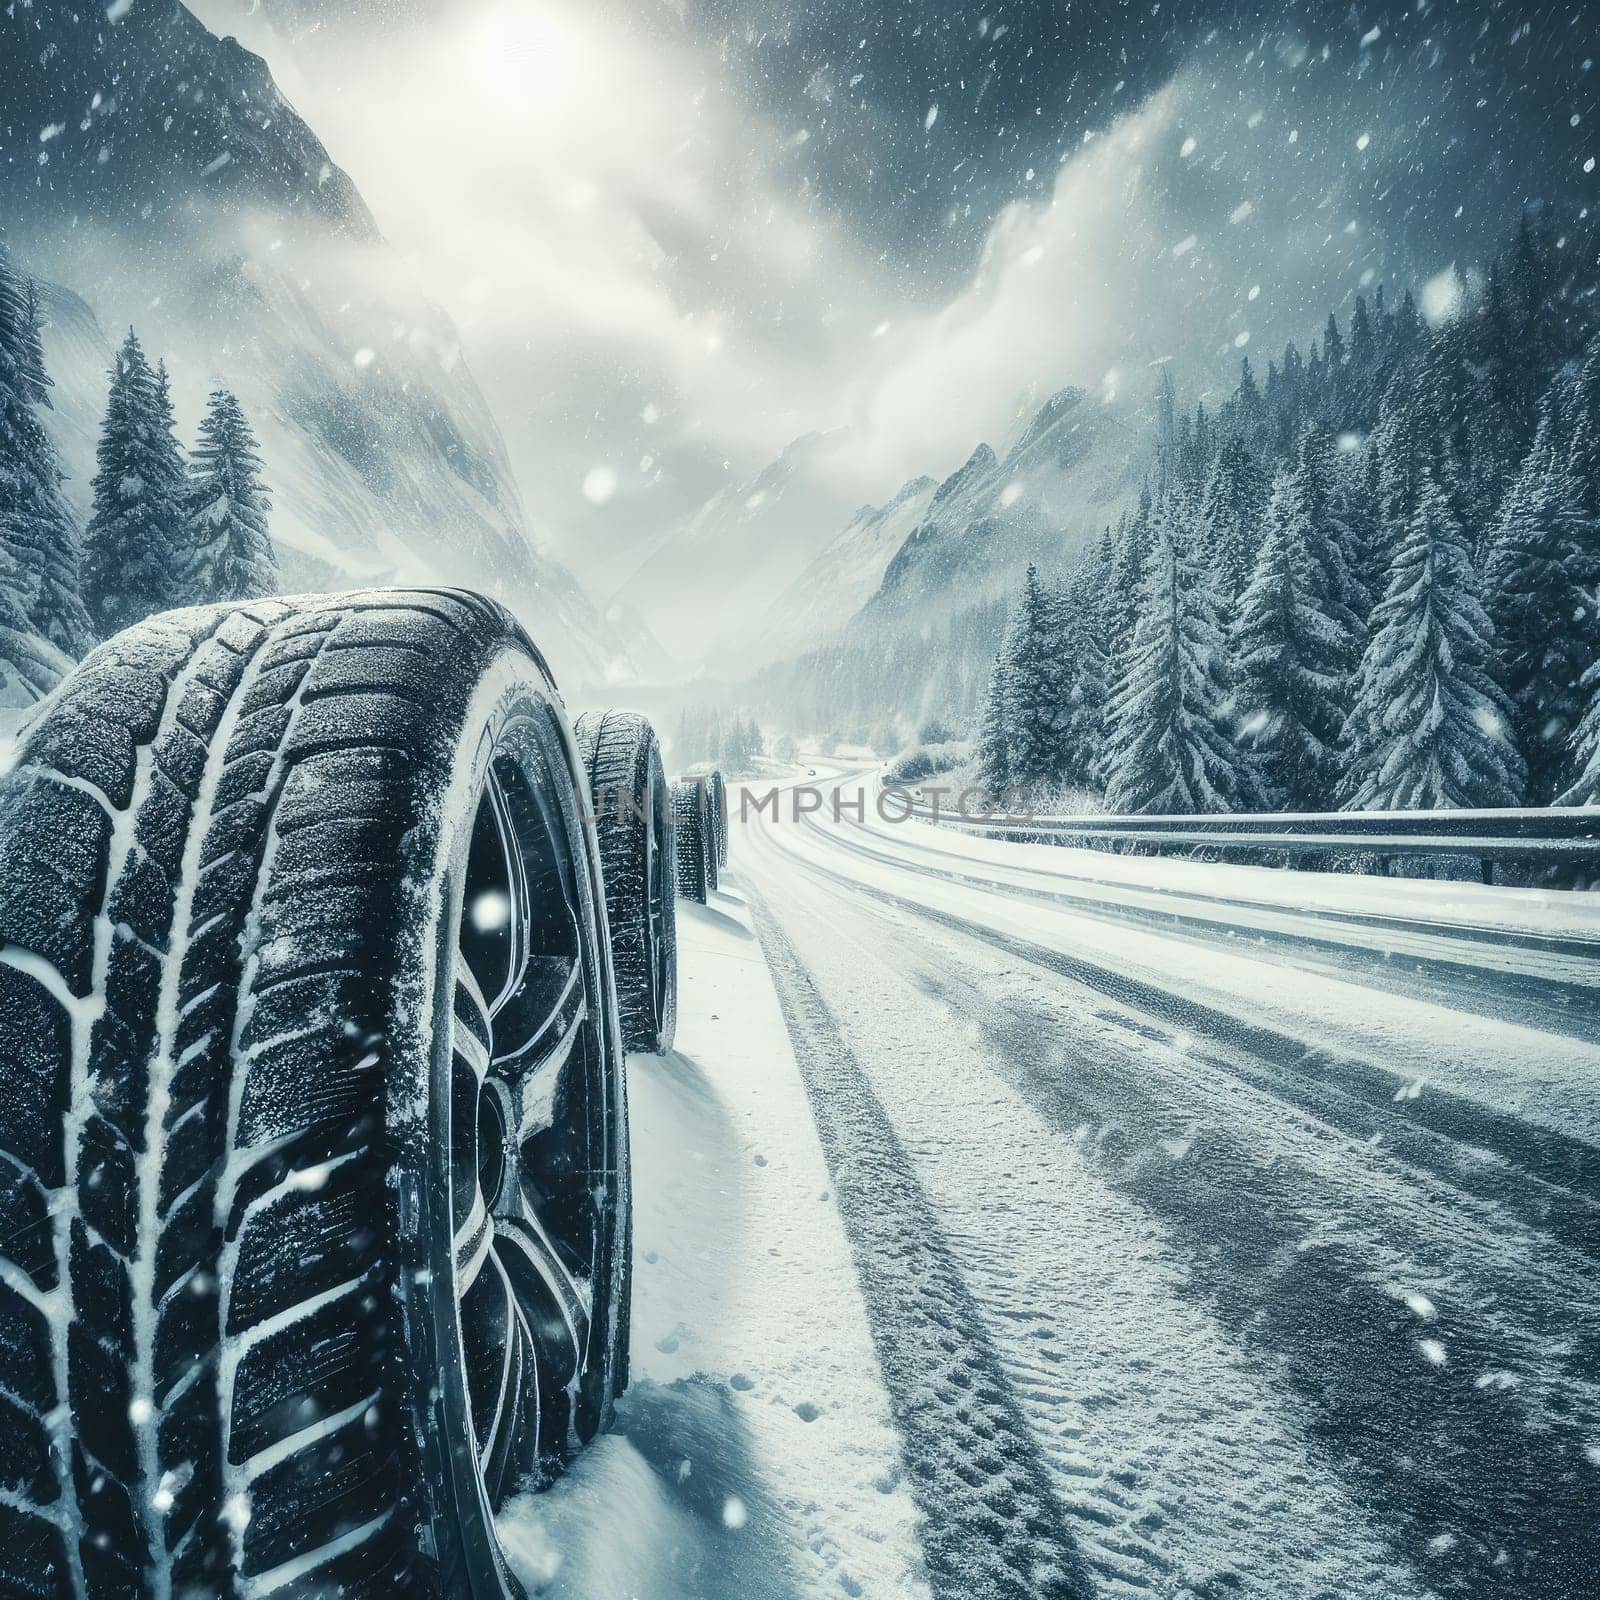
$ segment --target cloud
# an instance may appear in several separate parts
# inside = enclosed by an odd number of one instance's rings
[[[888,294],[881,269],[782,175],[786,129],[772,127],[735,99],[712,48],[691,38],[671,12],[615,8],[585,0],[475,0],[417,29],[321,26],[284,66],[290,90],[430,292],[456,317],[469,361],[499,412],[535,521],[584,567],[626,558],[625,544],[697,504],[733,473],[765,460],[822,416],[831,422],[859,324]],[[596,470],[613,474],[617,492],[597,502],[583,488]],[[261,41],[276,69],[287,49],[269,37]]]
[[[1261,366],[1291,336],[1304,344],[1331,308],[1411,265],[1394,240],[1421,231],[1428,272],[1471,246],[1440,233],[1463,162],[1445,118],[1420,114],[1439,94],[1435,71],[1368,73],[1303,44],[1215,43],[1117,121],[1073,146],[991,222],[971,278],[930,303],[930,280],[890,263],[857,213],[824,205],[795,154],[807,129],[757,105],[721,38],[694,30],[681,7],[609,0],[464,0],[407,21],[328,17],[290,48],[266,38],[268,59],[434,297],[457,318],[466,356],[500,417],[535,526],[602,596],[614,590],[666,532],[725,484],[749,478],[800,434],[843,430],[813,471],[826,477],[818,521],[845,501],[887,497],[909,475],[952,470],[981,438],[996,443],[1051,391],[1071,382],[1121,404],[1149,392],[1154,364],[1171,361],[1190,397],[1227,386],[1245,348]],[[1015,193],[1014,174],[999,169],[959,179]],[[930,100],[905,110],[923,143]],[[206,0],[214,24],[240,0]],[[1408,175],[1425,166],[1439,180],[1420,190]],[[870,170],[874,145],[845,152]]]

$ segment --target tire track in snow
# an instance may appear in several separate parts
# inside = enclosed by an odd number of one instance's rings
[[[932,1589],[944,1600],[1086,1600],[1095,1590],[1038,1450],[1013,1396],[976,1304],[954,1262],[937,1216],[920,1186],[893,1126],[796,953],[757,890],[747,887],[748,901],[788,1027],[852,1250],[873,1338],[922,1520],[921,1537]]]
[[[1169,1600],[1218,1600],[1231,1593],[1266,1600],[1422,1600],[1429,1590],[1384,1544],[1367,1513],[1305,1435],[1298,1398],[1280,1393],[1257,1355],[1240,1348],[1202,1305],[1183,1292],[1190,1264],[1141,1207],[1113,1191],[1075,1143],[1061,1138],[969,1043],[968,1021],[894,970],[913,945],[924,959],[939,961],[947,943],[901,925],[889,939],[877,913],[863,921],[835,886],[806,874],[783,879],[784,915],[798,949],[832,1000],[938,1217],[1084,1553],[1105,1595],[1160,1595]]]
[[[855,820],[834,832],[825,831],[816,814],[806,814],[804,825],[832,845],[890,867],[971,885],[976,889],[1072,910],[1075,914],[1130,926],[1204,945],[1235,932],[1248,941],[1249,954],[1283,967],[1308,969],[1395,994],[1416,996],[1498,1020],[1514,1020],[1537,1029],[1590,1042],[1600,1042],[1600,1015],[1596,1009],[1600,944],[1595,940],[1387,919],[1346,912],[1317,912],[1314,919],[1390,941],[1381,957],[1368,945],[1315,932],[1307,915],[1256,902],[1232,903],[1235,913],[1268,921],[1229,920],[1224,897],[1132,886],[1131,896],[1169,895],[1171,906],[1095,896],[1091,889],[1114,890],[1121,886],[1092,878],[1065,878],[1060,889],[1029,886],[982,875],[978,864],[945,867],[930,859],[920,864],[870,843],[871,829]],[[1532,957],[1549,966],[1544,972],[1529,969]],[[1503,963],[1514,953],[1522,959],[1508,968]],[[1223,915],[1197,908],[1219,907]]]
[[[789,863],[837,894],[845,886],[899,931],[869,945],[943,1011],[991,1069],[1082,1151],[1109,1182],[1162,1226],[1192,1271],[1183,1289],[1261,1362],[1275,1384],[1301,1397],[1307,1431],[1406,1560],[1420,1560],[1440,1594],[1480,1595],[1483,1583],[1550,1600],[1577,1600],[1600,1557],[1600,1531],[1588,1514],[1595,1478],[1591,1433],[1597,1419],[1596,1320],[1585,1308],[1585,1263],[1547,1245],[1553,1214],[1537,1204],[1511,1238],[1497,1238],[1493,1206],[1414,1170],[1385,1119],[1380,1153],[1315,1124],[1356,1120],[1377,1107],[1341,1105],[1336,1087],[1300,1106],[1245,1048],[1291,1048],[1303,1068],[1288,1083],[1317,1089],[1319,1076],[1302,1043],[1189,1003],[1129,978],[1116,998],[1152,1021],[1095,1009],[1102,970],[793,857]],[[1037,994],[999,1001],[981,955],[957,966],[903,930],[908,918],[947,927],[996,957],[1010,956],[1074,983],[1075,1034],[1064,1031],[1060,1009]],[[1523,1176],[1504,1165],[1478,1163],[1476,1188],[1496,1204]],[[1407,1281],[1433,1287],[1442,1307],[1408,1311],[1399,1291]],[[1568,1243],[1596,1247],[1592,1221]],[[1391,1109],[1399,1133],[1414,1104]]]
[[[1406,1560],[1424,1561],[1440,1594],[1475,1594],[1484,1580],[1515,1582],[1521,1595],[1559,1600],[1582,1593],[1586,1575],[1600,1567],[1600,1530],[1589,1513],[1595,1476],[1585,1461],[1600,1375],[1584,1352],[1600,1330],[1582,1306],[1583,1264],[1519,1229],[1496,1240],[1490,1216],[1461,1215],[1450,1194],[1412,1193],[1407,1173],[1367,1172],[1359,1150],[1348,1188],[1315,1161],[1343,1157],[1313,1125],[1288,1138],[1270,1120],[1230,1122],[1228,1102],[1205,1103],[1226,1063],[1171,1042],[1154,1046],[1138,1031],[1109,1060],[1065,1042],[1041,1049],[1062,1027],[1058,1014],[995,1002],[970,975],[924,971],[918,985],[982,1036],[994,1067],[1122,1193],[1162,1225],[1191,1270],[1183,1288],[1245,1349],[1255,1351],[1280,1387],[1303,1397],[1304,1426]]]

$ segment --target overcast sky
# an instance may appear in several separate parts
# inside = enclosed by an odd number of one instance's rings
[[[535,527],[603,598],[670,523],[807,431],[846,430],[827,460],[842,499],[886,498],[910,474],[953,470],[981,438],[999,443],[1021,415],[1067,382],[1125,402],[1149,391],[1152,364],[1171,359],[1189,398],[1224,382],[1244,353],[1259,364],[1380,281],[1417,283],[1482,256],[1527,205],[1595,199],[1594,7],[1395,4],[1341,6],[1041,0],[967,6],[919,0],[495,0],[202,0],[201,17],[259,49],[433,295],[452,314],[506,433]]]

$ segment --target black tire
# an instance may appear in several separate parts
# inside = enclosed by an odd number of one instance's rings
[[[626,1049],[665,1054],[672,1049],[676,1019],[675,879],[670,838],[670,800],[656,736],[645,717],[627,711],[607,711],[579,716],[573,730],[587,777],[600,854],[623,1041]]]
[[[702,777],[695,780],[701,823],[708,893],[716,893],[720,881],[717,816],[710,778]]]
[[[720,770],[714,770],[710,776],[709,785],[712,809],[715,822],[716,858],[719,871],[727,865],[729,848],[729,831],[726,784]]]
[[[694,782],[682,782],[671,786],[676,887],[678,896],[704,905],[713,886],[711,875],[714,853],[709,847],[708,819],[701,786]]]
[[[190,610],[152,618],[97,648],[40,712],[0,785],[0,1476],[0,1596],[456,1597],[497,1600],[520,1594],[499,1553],[492,1512],[514,1480],[549,1477],[601,1426],[624,1379],[631,1236],[624,1087],[596,850],[569,732],[547,670],[522,631],[498,605],[458,592],[399,590]]]

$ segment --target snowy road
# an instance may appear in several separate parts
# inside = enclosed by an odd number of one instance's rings
[[[1438,884],[1393,884],[1034,849],[876,821],[763,819],[736,828],[732,888],[686,918],[682,1056],[632,1063],[639,1248],[633,1389],[620,1432],[518,1521],[525,1572],[561,1594],[750,1596],[1169,1597],[1591,1596],[1600,1562],[1600,1294],[1600,1045],[1595,1044],[1600,900]],[[620,1495],[649,1538],[590,1548]]]
[[[1600,1244],[1600,1053],[1593,1042],[1600,965],[1582,949],[1600,930],[1595,902],[1424,885],[1400,918],[1405,888],[1031,850],[875,822],[763,820],[743,830],[741,859],[831,1165],[900,1430],[935,1592],[1030,1594],[1028,1568],[1084,1569],[1096,1593],[1587,1595],[1600,1564],[1600,1321],[1594,1266]],[[975,1345],[996,1387],[987,1447],[953,1424],[969,1409],[957,1358]],[[968,1548],[985,1504],[999,1511],[985,1588],[971,1582]],[[1005,1510],[1028,1489],[1054,1510],[1029,1537]],[[1294,929],[1316,894],[1357,903],[1320,906],[1319,929]],[[1160,889],[1064,881],[1137,875]],[[938,1267],[907,1257],[909,1235]]]

